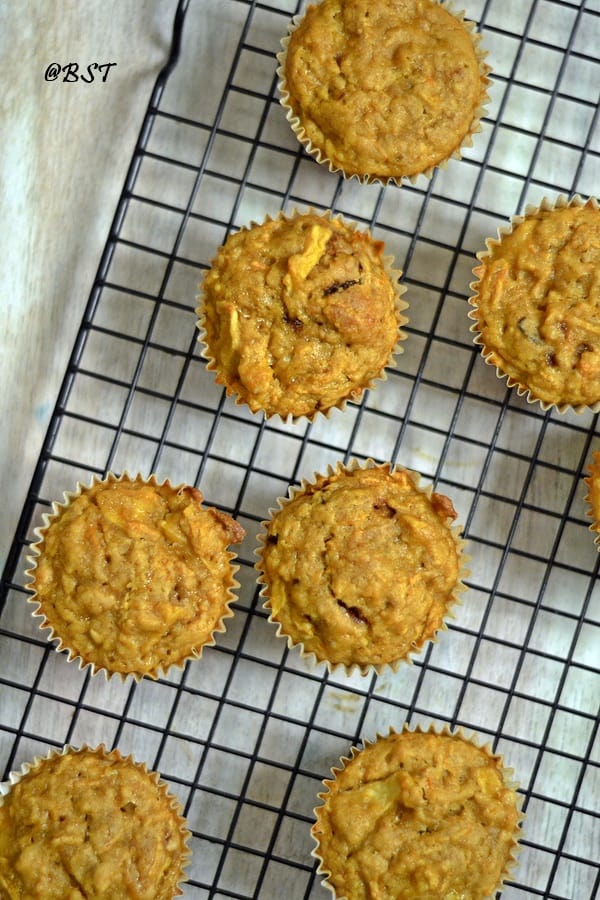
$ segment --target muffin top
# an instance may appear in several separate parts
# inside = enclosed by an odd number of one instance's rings
[[[166,900],[181,894],[178,884],[182,880],[184,862],[189,854],[185,843],[188,835],[178,804],[155,775],[114,751],[107,754],[102,747],[95,750],[72,751],[41,760],[12,787],[0,803],[0,896],[8,898],[59,900]]]
[[[349,176],[354,175],[385,179],[418,175],[452,156],[470,133],[486,95],[487,76],[477,52],[473,35],[459,19],[434,0],[326,0],[308,8],[304,17],[291,34],[283,67],[282,100],[299,120],[305,137],[330,162]]]
[[[399,339],[400,314],[397,290],[382,260],[384,244],[337,218],[308,213],[287,218],[283,216],[232,234],[219,251],[203,282],[203,305],[199,311],[203,321],[209,368],[217,370],[217,379],[255,412],[261,410],[267,415],[311,417],[349,399],[357,399],[386,366]]]
[[[364,746],[327,785],[328,791],[320,796],[325,803],[317,809],[313,835],[318,844],[316,851],[336,896],[348,900],[368,900],[376,896],[401,900],[480,900],[491,895],[505,875],[516,840],[516,831],[520,816],[515,791],[505,785],[500,760],[459,735],[403,731]]]
[[[460,545],[449,524],[457,515],[448,497],[419,489],[411,472],[385,467],[342,469],[329,476],[320,476],[284,504],[267,525],[259,567],[273,621],[279,624],[283,633],[321,661],[363,668],[395,663],[421,648],[442,625],[459,584]]]
[[[488,242],[489,253],[481,253],[479,265],[473,270],[479,281],[473,285],[477,295],[470,299],[474,309],[471,313],[485,358],[518,385],[530,391],[532,397],[544,403],[577,407],[592,405],[600,401],[600,210],[594,202],[539,210],[528,215],[499,240]]]
[[[202,506],[202,494],[195,488],[126,477],[98,482],[80,492],[40,531],[42,537],[36,566],[32,571],[38,611],[64,647],[86,662],[112,673],[156,676],[158,669],[181,664],[208,642],[226,612],[234,583],[229,544],[243,540],[244,530],[226,513]]]

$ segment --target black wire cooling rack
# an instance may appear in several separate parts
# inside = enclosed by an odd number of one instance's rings
[[[406,722],[458,726],[491,743],[515,771],[526,815],[519,865],[505,889],[504,897],[584,900],[598,896],[600,881],[600,739],[598,729],[600,630],[599,559],[585,510],[585,469],[598,442],[597,415],[545,413],[507,389],[474,348],[466,311],[474,255],[509,217],[547,196],[596,194],[600,178],[599,90],[600,5],[597,0],[464,0],[465,14],[479,24],[492,69],[491,99],[482,131],[460,161],[402,188],[363,185],[331,175],[301,151],[278,104],[274,58],[290,18],[303,4],[228,0],[182,0],[177,9],[173,53],[154,90],[6,566],[0,623],[0,767],[7,772],[52,747],[82,743],[115,745],[160,772],[183,803],[193,837],[186,897],[321,899],[328,895],[315,873],[309,829],[321,781],[352,745]],[[253,562],[260,522],[289,485],[350,457],[401,463],[454,499],[472,558],[467,590],[451,627],[412,664],[380,677],[333,675],[303,659],[274,634],[258,596]],[[139,471],[201,486],[207,501],[235,515],[248,532],[239,556],[241,589],[225,634],[198,660],[156,682],[93,678],[55,652],[33,621],[23,574],[28,544],[49,503],[77,484],[107,471]],[[309,425],[265,421],[225,398],[200,356],[194,311],[198,280],[229,231],[269,213],[311,206],[332,209],[374,230],[404,273],[410,320],[399,365],[360,402]]]

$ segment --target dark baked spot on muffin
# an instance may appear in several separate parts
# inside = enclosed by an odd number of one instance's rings
[[[284,315],[283,319],[284,323],[290,326],[292,330],[296,332],[300,331],[303,327],[303,322],[299,318],[295,317],[291,317]]]
[[[361,281],[357,279],[350,279],[346,281],[334,283],[328,287],[324,291],[324,295],[328,296],[332,294],[346,290],[352,286],[357,285],[361,283]]]
[[[390,518],[393,518],[397,511],[385,498],[378,498],[373,507],[376,511],[381,513]]]
[[[457,518],[457,513],[451,500],[446,496],[433,491],[431,498],[431,502],[436,514],[440,516],[442,519],[449,518],[453,520]]]
[[[341,599],[337,599],[337,605],[347,613],[354,623],[361,625],[368,626],[369,622],[358,607],[346,605]]]

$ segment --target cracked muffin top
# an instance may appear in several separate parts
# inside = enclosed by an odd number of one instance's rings
[[[600,209],[595,199],[587,202],[553,206],[545,204],[527,214],[497,240],[487,241],[488,250],[477,255],[481,262],[473,271],[479,280],[472,285],[476,294],[471,298],[473,327],[484,358],[509,379],[509,386],[516,386],[520,393],[529,392],[530,399],[561,408],[592,406],[600,401]]]
[[[333,770],[334,779],[325,781],[328,791],[319,795],[325,803],[316,809],[316,821],[311,832],[318,845],[314,854],[321,860],[320,873],[329,874],[327,885],[345,900],[371,900],[376,897],[398,900],[482,900],[493,895],[514,864],[513,852],[518,839],[519,807],[516,791],[508,784],[500,759],[458,733],[407,731],[382,737],[354,754],[341,770]]]
[[[339,468],[332,475],[320,476],[294,493],[267,522],[258,567],[271,619],[280,626],[280,633],[322,662],[367,670],[395,664],[417,651],[440,629],[460,587],[461,545],[450,524],[457,515],[448,497],[419,488],[414,474],[386,465],[361,468]]]
[[[373,179],[398,179],[423,173],[446,160],[470,142],[470,135],[478,129],[482,105],[487,99],[488,67],[483,65],[478,46],[479,36],[474,36],[462,20],[435,0],[327,0],[311,6],[292,31],[281,58],[281,98],[295,133],[320,162],[329,161],[334,170],[341,169],[346,176],[356,175]]]
[[[234,570],[229,545],[243,540],[245,530],[226,513],[202,504],[202,494],[195,488],[125,476],[119,480],[112,475],[85,488],[57,510],[40,531],[41,541],[34,546],[33,601],[39,605],[36,614],[44,618],[41,628],[50,627],[60,642],[59,648],[109,674],[158,677],[158,671],[174,665],[182,666],[189,657],[197,656],[220,628],[233,598]]]
[[[358,398],[376,377],[381,377],[402,335],[399,328],[405,321],[400,312],[406,305],[399,300],[399,291],[383,260],[384,244],[340,219],[312,212],[265,221],[228,236],[204,278],[202,303],[198,311],[210,369],[217,372],[217,381],[254,412],[263,411],[266,416],[309,417]]]
[[[185,844],[189,837],[178,801],[169,794],[157,774],[114,751],[107,752],[101,747],[94,749],[70,750],[37,761],[10,789],[0,803],[0,896],[11,900],[41,898],[48,900],[169,900],[182,894],[183,868],[190,854]]]

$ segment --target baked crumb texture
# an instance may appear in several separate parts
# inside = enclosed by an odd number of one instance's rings
[[[486,102],[489,70],[480,47],[480,38],[471,24],[435,0],[327,0],[309,6],[304,15],[293,20],[278,57],[281,101],[294,132],[307,151],[333,171],[342,171],[346,177],[357,176],[366,181],[397,181],[427,174],[472,144],[472,134],[478,131]]]
[[[519,799],[498,756],[456,732],[432,730],[392,732],[359,750],[353,748],[351,758],[342,760],[342,768],[332,770],[333,779],[324,781],[326,791],[318,796],[322,803],[315,811],[316,820],[311,831],[317,845],[313,854],[320,862],[318,870],[338,900],[479,900],[493,896],[513,866],[521,816]]]
[[[51,639],[59,639],[57,650],[68,650],[70,659],[79,657],[82,664],[111,674],[158,677],[159,671],[173,665],[182,666],[188,658],[200,656],[204,646],[214,643],[214,634],[223,630],[235,586],[233,554],[227,547],[244,539],[244,530],[228,514],[202,505],[202,495],[196,488],[160,483],[154,478],[109,476],[67,497],[66,504],[57,504],[38,534],[39,540],[32,548],[32,602],[38,605],[35,614],[43,618],[40,628],[51,628]]]
[[[592,454],[592,458],[587,470],[584,480],[588,490],[585,500],[587,507],[587,515],[591,520],[590,529],[594,535],[594,542],[600,552],[600,451],[596,451]]]
[[[585,409],[597,410],[600,405],[600,208],[594,197],[587,200],[575,195],[571,200],[561,196],[555,204],[545,199],[538,208],[529,207],[523,216],[515,217],[509,227],[499,230],[497,239],[487,239],[486,250],[476,255],[480,262],[472,271],[477,280],[472,283],[470,318],[474,320],[471,330],[486,362],[495,366],[500,377],[507,377],[507,383],[531,402],[539,401],[544,409],[555,406],[560,413],[573,408],[577,413]]]
[[[348,400],[358,400],[365,389],[384,376],[384,366],[391,365],[407,320],[402,313],[407,304],[400,299],[399,274],[393,272],[384,256],[384,243],[338,217],[308,212],[266,220],[230,235],[205,275],[198,315],[209,369],[216,372],[216,380],[254,412],[263,411],[267,417],[278,414],[282,419],[308,417],[343,405]]]
[[[386,465],[369,464],[339,466],[293,492],[263,525],[257,565],[265,606],[280,635],[286,637],[290,646],[301,645],[302,651],[333,667],[357,668],[363,674],[406,661],[442,628],[462,587],[462,543],[452,523],[457,515],[448,497],[420,488],[416,474]]]
[[[0,896],[9,900],[138,900],[167,900],[182,894],[180,886],[189,857],[187,843],[189,835],[179,802],[168,793],[166,784],[144,766],[102,747],[65,750],[37,760],[17,776],[0,803]]]

